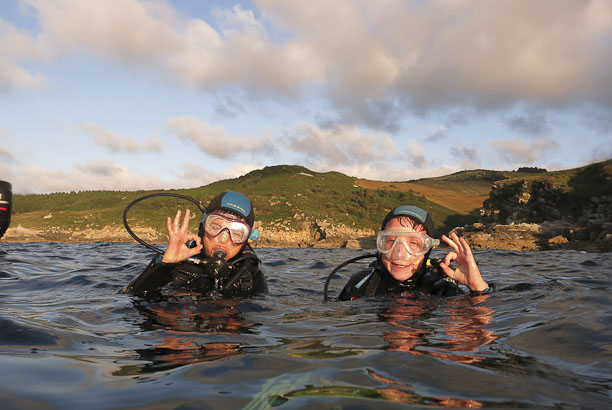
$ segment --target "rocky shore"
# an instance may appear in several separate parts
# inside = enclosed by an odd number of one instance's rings
[[[572,249],[593,252],[612,252],[612,195],[596,195],[579,202],[575,198],[550,184],[539,181],[522,180],[511,184],[495,183],[490,194],[490,198],[485,201],[480,212],[482,222],[457,228],[476,249],[493,248],[497,249],[520,250]]]
[[[454,229],[463,235],[474,249],[497,249],[526,251],[562,249],[570,249],[594,252],[612,252],[612,195],[597,195],[583,200],[578,204],[572,202],[573,198],[551,184],[534,181],[523,180],[510,183],[494,183],[490,196],[480,210],[480,222]],[[291,227],[287,222],[278,221],[265,225],[257,221],[254,228],[260,232],[260,239],[254,246],[267,247],[315,247],[367,249],[374,249],[376,232],[369,229],[359,229],[336,224],[326,220],[308,221],[301,219],[297,227]],[[98,230],[89,229],[69,231],[54,228],[47,230],[29,229],[18,225],[9,227],[2,240],[9,242],[58,241],[63,242],[93,242],[97,241],[130,242],[135,241],[122,226],[107,226]],[[167,242],[166,234],[150,228],[140,229],[133,227],[141,239],[151,243],[161,244]]]
[[[254,246],[267,247],[306,247],[335,248],[344,247],[356,249],[365,248],[375,248],[375,231],[367,229],[356,229],[347,227],[343,225],[333,225],[327,221],[318,220],[310,223],[302,222],[298,228],[291,228],[286,225],[277,223],[266,226],[257,221],[254,226],[260,233],[260,238]],[[20,225],[9,227],[2,240],[8,242],[37,242],[41,241],[76,242],[95,242],[99,241],[122,242],[133,242],[134,240],[128,233],[123,226],[117,227],[107,226],[99,230],[90,229],[69,231],[56,228],[47,230],[25,228]],[[148,243],[161,244],[168,242],[166,234],[151,228],[132,227],[139,237]]]
[[[517,223],[503,224],[493,223],[485,224],[481,223],[455,228],[456,232],[464,236],[474,249],[496,249],[526,251],[562,249],[570,249],[594,252],[612,252],[612,233],[609,225],[602,224],[594,228],[582,227],[564,221],[548,222],[540,223]],[[298,229],[258,226],[260,233],[260,239],[255,246],[262,247],[297,247],[375,249],[375,231],[364,229],[355,229],[342,226],[334,226],[326,222],[322,222]],[[8,242],[32,242],[47,241],[70,242],[95,242],[99,241],[122,242],[131,242],[135,240],[121,227],[105,227],[100,230],[67,231],[57,230],[45,231],[18,226],[9,228],[1,240]],[[165,244],[167,240],[165,234],[150,229],[134,229],[143,240],[155,244]]]

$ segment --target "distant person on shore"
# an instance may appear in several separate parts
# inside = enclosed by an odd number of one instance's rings
[[[250,200],[239,192],[227,191],[213,198],[207,207],[197,235],[188,231],[191,210],[186,210],[182,224],[180,209],[174,218],[168,217],[167,224],[169,239],[167,250],[153,259],[142,273],[123,289],[124,293],[148,295],[157,293],[159,289],[169,283],[173,286],[201,293],[205,296],[214,298],[240,296],[247,296],[257,293],[267,293],[267,285],[264,275],[259,267],[260,261],[248,243],[248,239],[256,239],[257,232],[252,229],[254,221],[254,212]]]
[[[377,237],[377,251],[376,260],[371,264],[369,269],[352,276],[338,297],[341,300],[350,300],[365,296],[371,296],[390,293],[401,293],[407,291],[420,291],[430,295],[449,296],[463,293],[458,284],[466,285],[471,292],[479,294],[493,292],[482,276],[467,242],[452,232],[449,237],[443,235],[442,239],[450,246],[451,250],[442,261],[433,261],[428,258],[432,249],[440,241],[432,238],[434,226],[431,216],[424,210],[414,206],[399,206],[387,214],[382,223],[382,227]],[[456,262],[457,268],[451,268],[450,262]]]

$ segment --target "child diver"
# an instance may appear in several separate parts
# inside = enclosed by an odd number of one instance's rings
[[[439,244],[439,240],[432,238],[434,226],[431,216],[424,210],[414,206],[405,205],[396,208],[387,214],[382,223],[381,230],[377,236],[377,249],[376,260],[371,264],[369,269],[353,275],[338,296],[339,300],[349,300],[361,297],[418,290],[430,295],[451,296],[463,293],[458,284],[466,285],[472,293],[489,293],[493,291],[482,277],[471,250],[464,238],[459,238],[454,232],[448,237],[443,234],[442,238],[452,249],[443,260],[430,260],[429,256],[433,247]],[[449,266],[453,260],[458,266],[454,269]]]
[[[207,207],[197,235],[188,231],[191,210],[186,209],[184,218],[181,225],[181,210],[177,211],[175,218],[168,217],[167,226],[169,237],[168,247],[163,255],[157,255],[149,264],[143,272],[121,290],[125,293],[141,294],[145,296],[157,293],[159,289],[169,283],[173,286],[201,293],[208,297],[214,298],[240,296],[248,296],[258,293],[267,293],[266,279],[259,267],[260,261],[248,243],[249,239],[257,239],[258,233],[252,229],[254,221],[254,212],[250,200],[239,192],[228,191],[220,194],[211,200]]]

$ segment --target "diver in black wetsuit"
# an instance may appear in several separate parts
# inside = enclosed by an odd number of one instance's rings
[[[264,275],[259,267],[260,261],[247,241],[251,239],[257,239],[257,231],[252,230],[254,215],[252,205],[248,198],[238,192],[228,191],[219,195],[212,200],[207,207],[197,235],[187,231],[191,212],[187,209],[181,225],[181,210],[177,211],[174,221],[168,216],[167,225],[169,236],[169,243],[165,253],[154,258],[143,272],[123,288],[122,292],[146,295],[156,292],[166,284],[202,293],[212,298],[239,296],[247,296],[257,293],[267,293],[267,285]]]
[[[425,211],[415,206],[401,206],[389,212],[383,221],[381,229],[377,237],[377,251],[376,260],[370,265],[369,269],[352,276],[337,298],[341,300],[349,300],[361,297],[392,293],[402,293],[406,291],[420,291],[430,295],[451,296],[463,293],[458,283],[468,286],[472,293],[488,293],[493,291],[483,279],[467,242],[453,233],[448,237],[443,234],[442,238],[452,249],[443,260],[429,260],[431,249],[440,242],[432,237],[434,227],[432,217]],[[452,260],[457,262],[457,268],[453,269],[449,266]]]

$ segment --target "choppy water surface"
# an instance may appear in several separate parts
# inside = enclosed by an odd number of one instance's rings
[[[0,243],[0,403],[2,408],[84,408],[88,409],[139,408],[396,408],[401,406],[467,408],[610,408],[612,404],[612,334],[611,274],[612,254],[591,254],[569,251],[533,252],[484,251],[475,252],[485,279],[496,284],[498,291],[490,296],[441,298],[388,297],[323,304],[323,287],[326,276],[337,264],[366,251],[335,249],[257,249],[268,278],[270,295],[247,300],[204,301],[187,294],[169,294],[167,300],[147,301],[118,291],[144,268],[151,255],[139,245],[110,243],[81,244],[47,243],[18,244]],[[335,295],[357,265],[332,280],[330,288]]]

